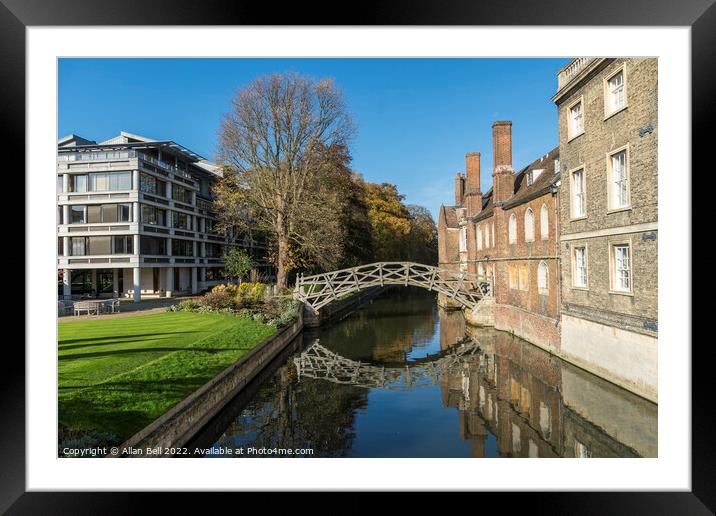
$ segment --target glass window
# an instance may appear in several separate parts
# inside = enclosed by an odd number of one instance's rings
[[[628,176],[626,155],[626,151],[621,151],[611,156],[612,185],[612,192],[611,196],[612,204],[611,208],[620,208],[627,207],[629,203],[629,193]]]
[[[87,175],[73,175],[71,185],[72,183],[72,192],[87,192]]]
[[[71,247],[71,256],[85,256],[85,237],[71,237],[70,241]]]
[[[488,229],[488,224],[485,224],[483,228],[484,236],[485,248],[489,248],[490,246],[490,241]]]
[[[70,223],[75,224],[82,224],[86,223],[86,206],[82,205],[71,205],[70,208]]]
[[[575,247],[573,256],[574,258],[574,270],[573,285],[577,287],[587,287],[587,272],[586,249],[585,247]]]
[[[580,101],[570,108],[570,136],[576,136],[582,133],[584,128],[583,121],[582,103]]]
[[[172,255],[179,256],[193,256],[194,252],[193,247],[193,242],[189,240],[177,239],[172,239]]]
[[[459,247],[459,251],[462,252],[466,252],[467,250],[467,244],[466,227],[464,226],[460,228]]]
[[[131,222],[131,215],[132,209],[131,204],[122,203],[117,205],[117,221],[122,222]]]
[[[113,254],[133,254],[133,238],[130,234],[129,236],[125,235],[126,236],[117,236],[113,237]]]
[[[174,228],[189,230],[193,229],[192,228],[192,216],[181,212],[172,212],[173,216],[173,221],[172,223]]]
[[[630,254],[629,245],[625,244],[613,246],[614,254],[614,290],[629,292],[631,289]]]
[[[157,208],[153,206],[145,205],[141,205],[141,209],[142,221],[144,224],[155,225],[159,225],[166,226],[166,211],[162,209]]]
[[[162,238],[144,236],[140,236],[140,246],[141,254],[152,255],[166,255],[166,239]]]
[[[584,175],[584,170],[583,169],[572,172],[572,214],[573,218],[580,217],[585,214],[585,198]]]
[[[58,193],[62,193],[63,191],[63,177],[62,175],[58,175],[57,178],[56,192]]]
[[[610,112],[613,112],[625,106],[624,83],[624,78],[623,71],[620,71],[609,79],[608,84],[609,108]]]
[[[155,195],[162,196],[162,197],[166,196],[166,183],[150,175],[145,173],[140,173],[140,191],[150,194]]]
[[[482,249],[482,244],[483,246],[482,239],[482,229],[479,225],[476,227],[477,243],[477,249],[480,250]]]
[[[176,184],[172,184],[172,197],[173,199],[186,204],[191,204],[192,198],[191,191]]]
[[[89,191],[106,191],[127,190],[131,190],[131,172],[114,172],[112,173],[93,173],[89,174]]]

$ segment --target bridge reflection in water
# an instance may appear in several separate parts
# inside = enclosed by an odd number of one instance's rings
[[[215,424],[197,439],[196,445],[311,448],[318,457],[362,456],[369,457],[455,457],[654,457],[657,453],[657,410],[656,406],[506,333],[467,327],[461,312],[447,312],[436,308],[434,295],[421,290],[401,289],[385,294],[338,324],[303,336],[306,344],[276,364],[255,389],[229,406]]]

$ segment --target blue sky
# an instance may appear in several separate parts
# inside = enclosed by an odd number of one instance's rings
[[[515,168],[522,167],[558,145],[556,108],[550,100],[556,89],[556,72],[568,59],[60,59],[59,64],[59,98],[58,137],[73,133],[99,142],[123,130],[158,139],[171,139],[212,160],[215,154],[218,126],[236,90],[260,75],[288,70],[319,78],[331,76],[342,90],[359,129],[352,146],[353,167],[369,181],[395,183],[408,203],[424,205],[437,217],[439,205],[454,203],[454,174],[465,169],[465,152],[482,152],[482,191],[491,187],[492,159],[491,123],[495,120],[513,120],[513,161]]]

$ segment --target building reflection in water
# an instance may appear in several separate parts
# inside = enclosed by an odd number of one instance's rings
[[[461,312],[437,309],[433,296],[396,294],[378,300],[337,325],[303,336],[304,343],[273,365],[258,386],[233,402],[195,444],[200,445],[312,448],[318,457],[364,456],[407,456],[412,450],[401,439],[423,443],[429,456],[518,457],[655,457],[657,453],[657,406],[611,384],[505,332],[467,326]],[[425,425],[415,425],[415,417],[424,417]]]
[[[507,333],[491,329],[466,327],[462,313],[458,311],[447,311],[440,309],[441,349],[449,348],[467,331],[483,352],[469,359],[473,362],[459,375],[445,375],[441,378],[444,404],[459,409],[462,438],[472,441],[473,457],[486,457],[485,444],[490,434],[496,436],[498,456],[504,457],[657,457],[657,406],[557,358]]]

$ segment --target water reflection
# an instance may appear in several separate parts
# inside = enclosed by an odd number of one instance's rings
[[[467,327],[461,313],[438,310],[434,296],[421,290],[396,289],[331,327],[303,335],[302,341],[286,352],[251,390],[238,398],[196,439],[192,446],[311,448],[318,457],[622,457],[657,456],[656,406],[504,332]]]

